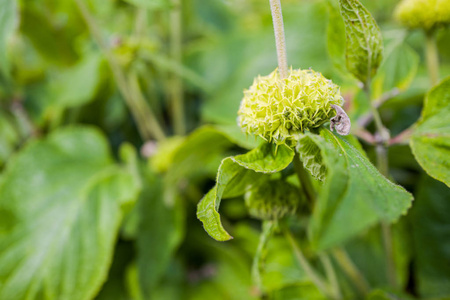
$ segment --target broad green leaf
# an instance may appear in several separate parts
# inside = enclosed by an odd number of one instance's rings
[[[216,184],[199,203],[197,209],[197,216],[210,236],[219,241],[225,241],[232,238],[223,227],[220,220],[220,216],[218,212],[222,197],[233,197],[244,194],[248,188],[255,185],[261,178],[263,173],[274,173],[285,169],[293,159],[294,153],[291,149],[283,145],[278,147],[276,155],[276,146],[267,143],[245,154],[226,158],[222,161],[217,174]]]
[[[15,0],[0,0],[0,63],[0,74],[2,74],[9,78],[10,64],[8,58],[8,54],[7,47],[9,38],[14,31],[18,22],[18,17],[17,4]]]
[[[229,139],[221,132],[210,126],[204,126],[196,130],[185,139],[171,154],[171,161],[166,163],[168,167],[167,173],[164,179],[165,190],[164,197],[166,203],[171,203],[175,201],[179,181],[193,178],[199,176],[212,175],[216,172],[217,168],[225,154],[225,152],[233,146]]]
[[[10,215],[12,220],[0,235],[0,298],[6,300],[35,299],[56,299],[81,300],[93,298],[105,280],[112,258],[115,243],[122,216],[121,206],[135,198],[139,188],[132,175],[121,167],[113,163],[106,139],[101,133],[94,129],[86,127],[74,127],[55,131],[45,139],[32,142],[9,162],[0,182],[0,207]]]
[[[395,46],[386,57],[373,80],[372,87],[372,99],[379,99],[382,95],[395,89],[402,91],[406,90],[409,87],[417,72],[419,61],[419,56],[411,47],[404,43],[402,43]]]
[[[327,29],[327,46],[328,52],[333,63],[339,70],[345,70],[345,40],[346,42],[345,27],[342,18],[339,12],[339,7],[337,3],[333,0],[327,0],[328,6],[329,17]]]
[[[450,106],[441,109],[440,112],[429,117],[422,123],[416,127],[410,141],[411,148],[415,157],[423,169],[432,177],[441,181],[450,186],[450,110]]]
[[[445,185],[426,176],[420,183],[416,198],[416,202],[410,214],[411,231],[413,235],[413,246],[415,255],[414,260],[414,277],[416,281],[417,290],[422,299],[448,299],[450,296],[450,266],[448,263],[450,259],[450,189]]]
[[[92,101],[95,97],[103,81],[105,72],[105,65],[102,56],[99,54],[89,54],[73,67],[66,69],[62,72],[59,72],[57,78],[56,78],[50,82],[49,95],[52,99],[52,104],[61,108],[67,108],[80,106]]]
[[[427,93],[424,104],[424,109],[423,107],[421,122],[425,121],[428,118],[438,113],[450,105],[450,77],[443,80],[436,86]]]
[[[344,20],[346,31],[347,40],[346,45],[346,57],[348,70],[359,80],[364,84],[370,84],[371,79],[376,73],[382,59],[383,43],[380,29],[372,16],[364,6],[357,0],[339,0],[341,10],[341,14]]]
[[[414,156],[424,170],[431,176],[436,179],[441,181],[450,186],[450,163],[448,159],[450,151],[450,77],[445,79],[438,85],[431,90],[426,96],[421,118],[413,132],[410,143]]]
[[[137,260],[139,276],[139,280],[145,299],[151,298],[153,291],[167,270],[171,259],[184,236],[185,226],[184,222],[185,216],[184,206],[180,198],[176,198],[174,202],[170,205],[164,202],[162,178],[146,169],[142,169],[144,184],[144,188],[137,205],[139,217],[139,223],[137,235],[137,249],[138,255]]]
[[[391,182],[379,173],[363,154],[343,138],[335,135],[326,129],[322,129],[320,135],[307,134],[300,140],[299,144],[306,143],[315,143],[318,148],[317,155],[321,155],[327,170],[325,183],[320,190],[314,211],[310,223],[310,235],[313,243],[317,248],[322,249],[334,246],[347,240],[380,221],[394,222],[407,211],[411,204],[412,196],[401,187]]]

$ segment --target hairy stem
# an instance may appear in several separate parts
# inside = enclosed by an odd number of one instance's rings
[[[172,117],[175,134],[180,135],[186,134],[183,89],[183,81],[177,73],[172,73],[170,81],[170,92],[172,112]],[[178,65],[182,65],[182,35],[181,0],[172,0],[173,7],[170,13],[170,52],[172,60]]]
[[[263,293],[263,288],[260,271],[261,263],[263,252],[271,235],[272,235],[275,225],[274,221],[264,221],[262,225],[262,229],[256,253],[253,259],[252,270],[252,278],[254,283],[258,288]]]
[[[435,34],[435,30],[433,30],[429,32],[426,32],[426,62],[430,79],[431,84],[432,86],[436,85],[439,81],[439,58]]]
[[[145,101],[133,99],[132,92],[122,69],[103,40],[100,30],[93,16],[92,16],[82,0],[74,0],[84,20],[88,27],[89,31],[101,50],[104,54],[111,69],[119,90],[122,95],[136,122],[140,135],[144,140],[148,140],[152,136],[157,139],[161,139],[165,138],[162,128],[153,115],[143,115],[140,111],[140,107],[146,107],[147,112],[152,112]],[[152,119],[154,122],[149,123],[148,119]]]
[[[285,39],[283,19],[281,5],[280,0],[270,0],[270,4],[275,36],[277,53],[278,63],[278,68],[281,78],[286,78],[288,75],[288,69],[286,49],[286,44]]]
[[[362,295],[366,295],[370,290],[370,288],[366,280],[361,272],[357,268],[351,260],[345,250],[341,248],[335,248],[332,253],[337,262],[341,267],[354,284],[358,290]]]
[[[307,198],[309,204],[312,206],[315,201],[316,196],[315,191],[310,178],[301,161],[298,153],[296,151],[294,158],[293,163],[294,161],[294,168],[295,170],[303,190]]]
[[[332,299],[339,299],[330,291],[329,287],[321,276],[315,271],[306,258],[303,254],[300,248],[294,238],[290,230],[285,228],[284,234],[292,248],[295,256],[298,262],[304,271],[316,286],[323,294]]]

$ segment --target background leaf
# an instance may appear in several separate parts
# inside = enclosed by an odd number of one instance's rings
[[[91,299],[97,292],[104,281],[111,262],[115,242],[122,215],[121,205],[130,199],[135,199],[139,187],[132,175],[113,163],[105,138],[95,129],[82,127],[64,129],[53,132],[47,139],[31,143],[9,162],[0,182],[0,207],[10,215],[13,221],[5,228],[8,234],[0,234],[0,299],[11,300],[31,298],[50,299]]]
[[[137,260],[139,276],[143,294],[147,298],[152,297],[152,292],[156,287],[167,268],[174,253],[184,237],[185,227],[184,221],[185,217],[185,211],[181,201],[184,200],[178,198],[170,205],[164,202],[162,179],[147,169],[143,169],[144,188],[139,200],[137,208],[139,216],[139,224],[137,240],[137,246],[138,256]]]
[[[346,31],[347,40],[346,45],[346,57],[348,70],[359,80],[364,84],[368,84],[377,71],[382,59],[383,43],[380,29],[372,16],[364,6],[357,0],[339,0],[341,10],[341,14],[344,20]]]
[[[421,166],[430,176],[443,182],[450,186],[450,163],[448,158],[450,155],[450,78],[447,78],[434,88],[427,94],[421,120],[418,125],[414,130],[410,143],[414,155]]]
[[[410,217],[414,245],[415,257],[414,262],[418,291],[421,297],[425,298],[442,299],[450,297],[450,265],[445,262],[450,261],[450,189],[443,184],[428,177],[425,175],[420,184],[416,198],[416,202],[411,212]]]
[[[415,51],[409,46],[403,43],[399,43],[389,52],[386,58],[381,65],[372,83],[372,99],[379,99],[385,93],[393,91],[394,89],[398,89],[398,91],[404,91],[409,87],[417,72],[419,61],[419,57]]]

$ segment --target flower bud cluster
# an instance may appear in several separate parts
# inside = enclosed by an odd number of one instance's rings
[[[281,79],[276,69],[270,75],[257,77],[250,88],[244,91],[244,96],[238,112],[238,123],[244,132],[257,135],[270,142],[292,145],[296,142],[300,133],[320,126],[336,114],[331,105],[342,106],[344,101],[340,94],[340,88],[322,75],[321,73],[308,70],[291,69],[287,78]]]
[[[245,198],[245,202],[250,215],[255,218],[262,220],[278,220],[286,216],[295,214],[299,204],[298,191],[296,187],[282,180],[278,180],[274,181],[270,181],[266,184],[262,185],[257,188],[246,193]]]
[[[426,30],[430,30],[436,26],[442,24],[450,24],[450,0],[403,0],[397,7],[395,11],[395,16],[402,24],[411,29],[418,28],[422,28]]]

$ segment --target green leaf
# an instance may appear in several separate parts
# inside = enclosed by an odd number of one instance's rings
[[[419,61],[419,56],[411,47],[404,43],[400,43],[394,47],[387,56],[381,65],[372,83],[372,99],[379,99],[382,95],[395,89],[400,91],[404,91],[409,87],[417,72]]]
[[[205,229],[210,236],[219,241],[225,241],[232,238],[222,226],[219,213],[218,213],[220,202],[223,197],[235,197],[243,194],[251,187],[256,185],[261,178],[263,173],[274,173],[285,169],[293,159],[294,151],[283,145],[278,147],[276,155],[275,152],[277,147],[272,144],[267,143],[245,154],[226,158],[222,161],[217,174],[216,184],[199,203],[197,209],[197,217],[202,222]]]
[[[57,78],[51,81],[49,95],[52,99],[52,103],[57,106],[63,108],[67,108],[80,106],[94,100],[95,97],[105,76],[105,66],[104,61],[101,55],[97,53],[85,55],[87,56],[73,67],[66,69],[62,72],[59,72]]]
[[[415,255],[414,259],[416,286],[421,297],[425,299],[441,299],[450,297],[450,265],[446,262],[450,262],[450,189],[443,184],[430,178],[426,175],[419,185],[416,202],[410,214],[411,231],[413,235],[413,246]]]
[[[339,12],[339,7],[334,0],[327,0],[328,6],[329,17],[327,29],[327,46],[328,52],[333,63],[339,70],[345,70],[345,41],[346,37],[345,32],[345,26],[343,22],[342,18]]]
[[[372,16],[364,6],[357,0],[339,0],[341,10],[341,14],[344,20],[346,31],[347,40],[346,45],[346,57],[348,70],[359,80],[365,84],[369,84],[372,78],[376,73],[382,59],[383,43],[380,29]]]
[[[16,28],[18,17],[17,5],[15,0],[0,0],[0,56],[0,74],[3,74],[7,77],[9,77],[10,64],[9,62],[7,52],[8,54],[7,48],[8,40],[9,38]]]
[[[28,299],[92,299],[105,280],[112,259],[114,247],[122,216],[121,205],[136,197],[139,187],[133,176],[121,167],[114,164],[105,137],[95,129],[84,127],[74,127],[55,131],[45,139],[32,142],[9,162],[0,182],[0,207],[12,217],[0,237],[0,298],[5,300]]]
[[[424,106],[422,113],[421,122],[425,121],[428,118],[438,113],[450,105],[450,77],[443,80],[436,86],[428,92],[425,99]]]
[[[378,172],[374,166],[358,150],[342,137],[335,135],[326,129],[321,129],[320,135],[307,134],[300,140],[299,144],[308,143],[315,143],[318,148],[317,155],[321,155],[327,170],[325,183],[320,189],[315,208],[310,223],[310,236],[314,245],[320,249],[329,248],[345,241],[380,221],[394,222],[407,211],[411,204],[412,196],[401,187],[392,183]]]
[[[424,170],[431,176],[436,179],[441,181],[450,186],[450,164],[448,158],[450,154],[450,99],[450,77],[448,77],[430,91],[426,96],[421,118],[416,127],[410,140],[410,145],[416,159]]]
[[[137,261],[138,265],[139,279],[143,293],[146,299],[150,298],[151,294],[168,268],[172,256],[184,237],[184,226],[185,212],[182,199],[178,198],[170,205],[164,202],[162,178],[143,168],[144,188],[138,203],[139,225],[138,229],[137,244],[138,256]]]

